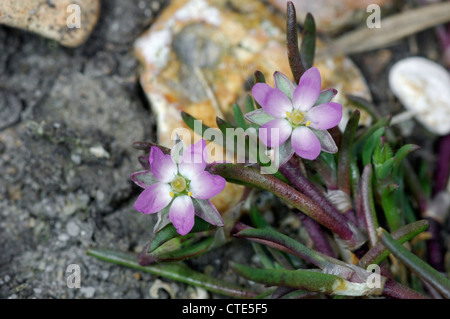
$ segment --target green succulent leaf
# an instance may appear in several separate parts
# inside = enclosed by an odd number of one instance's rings
[[[302,35],[302,41],[300,49],[300,53],[303,65],[306,70],[312,67],[314,63],[315,50],[316,44],[316,28],[314,19],[311,13],[307,13],[306,17],[304,21]]]

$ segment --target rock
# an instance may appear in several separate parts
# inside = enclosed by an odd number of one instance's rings
[[[72,47],[76,47],[82,44],[88,38],[95,26],[98,20],[100,12],[100,0],[61,0],[57,1],[39,0],[29,0],[25,1],[15,0],[4,0],[0,2],[0,23],[13,27],[23,29],[57,41],[65,46]]]
[[[264,74],[269,84],[273,85],[272,74],[277,70],[291,77],[287,56],[285,40],[285,19],[276,14],[260,1],[223,1],[204,0],[186,1],[174,0],[155,21],[153,25],[135,42],[135,52],[144,68],[141,74],[140,81],[157,119],[158,142],[165,146],[171,146],[171,136],[175,130],[186,127],[181,119],[180,111],[184,111],[201,120],[210,127],[217,127],[215,122],[216,116],[230,120],[232,103],[238,102],[241,106],[253,83],[253,74],[257,69]],[[336,88],[339,92],[334,101],[342,102],[348,110],[349,102],[344,98],[346,93],[362,96],[370,100],[370,93],[360,72],[350,59],[341,57],[316,63],[322,74],[324,88]],[[240,197],[243,188],[228,184],[226,190],[212,200],[221,212],[233,206]],[[361,123],[368,124],[370,120],[366,114],[362,114]],[[344,114],[343,126],[348,114]],[[188,144],[193,141],[184,140]]]
[[[0,96],[0,130],[1,130],[19,121],[20,117],[20,114],[22,110],[22,106],[20,101],[16,96],[12,94],[8,94],[6,91],[4,95],[3,92]]]
[[[427,128],[431,132],[438,135],[446,135],[450,133],[450,74],[444,67],[428,59],[421,57],[411,57],[399,61],[393,65],[389,73],[389,87],[402,104],[415,118],[419,122]]]
[[[300,23],[303,23],[303,20],[308,12],[313,14],[316,24],[318,30],[327,33],[334,34],[342,30],[359,22],[364,21],[365,16],[368,15],[367,11],[368,5],[377,5],[383,8],[383,10],[393,7],[394,1],[392,0],[361,0],[357,1],[351,0],[343,0],[339,1],[331,0],[317,0],[313,1],[307,0],[292,0],[297,12],[297,18]],[[288,0],[269,0],[271,4],[283,12],[286,12],[287,4],[286,4]],[[369,14],[373,11],[369,10]]]

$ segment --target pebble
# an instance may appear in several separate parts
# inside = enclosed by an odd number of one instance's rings
[[[75,221],[72,220],[68,222],[66,228],[68,235],[73,236],[71,237],[76,237],[78,236],[80,232],[80,228]]]
[[[82,44],[89,36],[97,23],[100,13],[100,0],[61,0],[57,1],[39,0],[2,0],[0,3],[0,24],[3,24],[35,33],[47,38],[58,41],[61,44],[68,47],[76,47]]]

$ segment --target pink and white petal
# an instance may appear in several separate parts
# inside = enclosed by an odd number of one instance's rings
[[[197,175],[204,171],[207,164],[206,160],[207,156],[206,141],[202,139],[185,150],[181,159],[179,166],[179,170],[180,174],[190,180],[194,179]]]
[[[156,147],[152,147],[150,152],[149,161],[151,167],[151,171],[158,181],[165,183],[170,183],[176,175],[178,171],[177,166],[174,162],[169,154],[165,155],[160,149]]]
[[[135,210],[145,214],[150,214],[155,213],[160,211],[167,206],[171,202],[172,198],[170,195],[171,190],[169,185],[164,183],[156,183],[146,188],[139,196],[134,204],[134,208]]]
[[[320,73],[318,69],[314,67],[309,69],[304,73],[300,79],[299,84],[295,90],[293,94],[293,104],[294,108],[303,112],[307,111],[314,105],[320,94],[321,90],[321,77]]]
[[[191,180],[189,187],[189,189],[192,193],[192,197],[199,199],[208,199],[213,197],[220,193],[225,187],[226,182],[224,178],[220,176],[211,174],[208,172],[204,171]]]
[[[300,126],[295,129],[292,133],[291,142],[294,150],[296,154],[303,158],[310,160],[316,159],[319,155],[321,151],[321,145],[319,140],[312,130],[304,126]]]
[[[272,88],[268,85],[264,83],[256,83],[252,89],[252,93],[256,100],[269,115],[278,118],[286,118],[286,112],[291,112],[293,107],[292,108],[292,103],[288,97],[280,90],[276,88]]]
[[[309,110],[306,114],[306,120],[311,122],[311,127],[318,130],[326,130],[336,126],[339,124],[342,118],[342,105],[338,103],[332,102],[328,102],[330,103],[325,103],[314,107]]]
[[[192,163],[206,163],[207,157],[206,142],[203,138],[197,142],[196,143],[191,145],[185,149],[183,154],[180,160],[180,162]]]
[[[210,200],[206,200],[198,199],[193,198],[192,200],[194,205],[195,213],[198,216],[209,223],[220,227],[224,225],[222,217],[216,208],[212,203]]]
[[[263,125],[259,129],[259,137],[262,142],[266,145],[270,147],[277,147],[283,144],[291,135],[292,131],[292,127],[290,123],[285,119],[275,119],[270,121]]]
[[[169,217],[172,223],[180,235],[185,235],[190,232],[194,224],[195,220],[195,215],[193,203],[191,197],[184,195],[186,196],[180,196],[175,198],[172,203],[169,212]]]

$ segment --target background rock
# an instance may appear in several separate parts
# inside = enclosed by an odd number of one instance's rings
[[[3,0],[0,4],[0,23],[13,27],[19,28],[36,33],[40,35],[57,41],[63,45],[70,47],[76,47],[86,41],[97,23],[100,12],[100,0],[61,0],[57,1],[37,0],[29,0],[25,1],[15,0]]]

